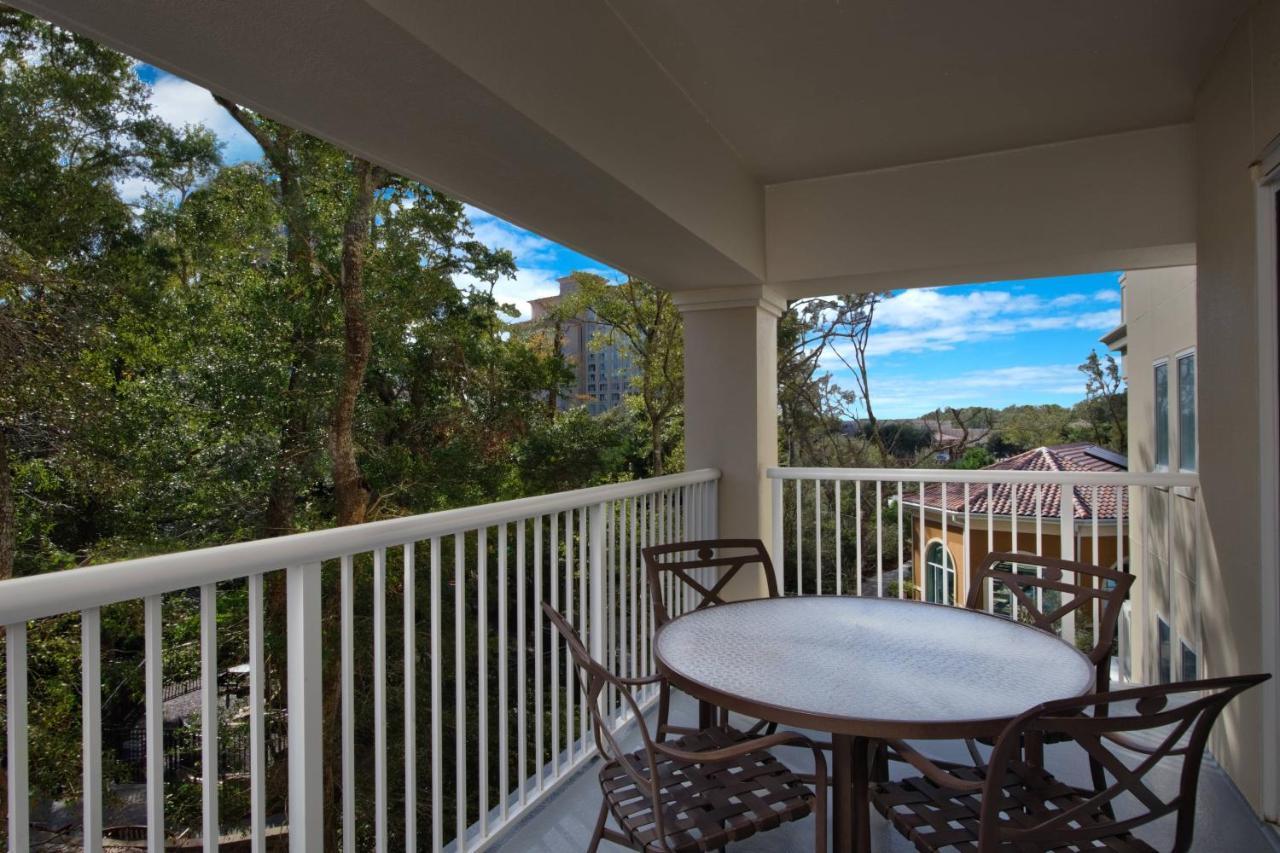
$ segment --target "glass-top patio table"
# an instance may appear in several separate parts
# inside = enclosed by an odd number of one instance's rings
[[[707,704],[785,725],[833,734],[832,814],[834,850],[865,849],[869,844],[865,790],[871,744],[880,739],[946,739],[996,736],[1011,719],[1043,702],[1085,694],[1094,686],[1095,669],[1084,654],[1049,633],[994,615],[947,606],[883,598],[801,596],[738,602],[690,612],[663,626],[654,639],[654,658],[669,682]]]

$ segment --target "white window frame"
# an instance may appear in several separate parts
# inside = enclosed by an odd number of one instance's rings
[[[1152,438],[1153,448],[1152,466],[1153,471],[1164,472],[1169,470],[1169,464],[1173,448],[1173,439],[1171,419],[1170,392],[1172,385],[1169,374],[1170,360],[1165,356],[1152,361],[1151,376],[1153,384],[1153,408],[1155,412],[1155,420]],[[1159,460],[1159,423],[1158,389],[1156,378],[1156,372],[1162,365],[1165,370],[1165,397],[1166,401],[1165,422],[1165,460],[1163,464]]]
[[[930,588],[931,568],[937,564],[942,571],[943,581],[942,600],[933,603],[954,605],[956,600],[956,562],[947,545],[940,537],[933,537],[927,541],[924,551],[923,566],[923,594],[925,602],[932,601],[929,595]],[[943,562],[939,564],[932,563],[929,558],[931,549],[935,544],[939,545],[943,554]],[[952,593],[948,602],[946,592]]]
[[[1177,403],[1170,406],[1170,460],[1169,469],[1173,467],[1175,449],[1176,451],[1177,471],[1185,473],[1197,473],[1199,464],[1198,443],[1199,430],[1198,407],[1199,375],[1199,362],[1196,347],[1192,346],[1175,353],[1171,360],[1173,369],[1170,373],[1172,394],[1170,403]],[[1194,467],[1185,469],[1182,465],[1182,456],[1183,440],[1181,414],[1181,377],[1180,368],[1183,358],[1193,358],[1194,381],[1196,385],[1192,416],[1195,422],[1196,436]]]

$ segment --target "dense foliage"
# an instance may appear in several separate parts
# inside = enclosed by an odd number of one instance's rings
[[[678,401],[632,405],[601,419],[546,403],[572,376],[561,355],[510,329],[515,309],[494,299],[493,283],[516,272],[512,255],[476,240],[461,202],[229,102],[218,101],[264,150],[259,161],[227,165],[207,128],[170,126],[154,115],[132,59],[0,5],[0,578],[571,488],[644,474],[681,454],[678,446],[654,453],[650,440],[670,442]],[[78,616],[33,624],[31,636],[31,747],[35,799],[74,797],[79,786]],[[104,611],[104,728],[129,733],[141,714],[141,605],[137,602]],[[177,593],[165,601],[166,680],[196,675],[197,597]],[[231,584],[218,593],[220,665],[244,661],[246,607],[243,584]],[[268,578],[268,706],[281,709],[285,670],[281,579]],[[196,797],[175,779],[169,829],[177,830]],[[242,791],[222,794],[227,823],[243,814]],[[369,615],[360,612],[358,641],[368,639]],[[337,656],[326,650],[327,685]],[[108,762],[109,779],[124,771]]]

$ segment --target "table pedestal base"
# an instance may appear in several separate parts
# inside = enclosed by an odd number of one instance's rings
[[[868,787],[872,770],[871,763],[874,753],[872,747],[874,742],[866,738],[838,734],[833,736],[833,766],[831,796],[833,851],[870,852],[870,841]]]

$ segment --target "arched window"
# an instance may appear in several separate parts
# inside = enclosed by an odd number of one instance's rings
[[[955,604],[955,565],[948,550],[944,548],[943,543],[935,540],[927,546],[925,565],[926,600],[934,603]]]

